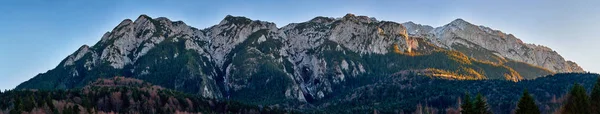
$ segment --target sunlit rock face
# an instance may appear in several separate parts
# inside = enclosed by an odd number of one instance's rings
[[[91,48],[86,46],[67,58],[64,66],[69,66],[74,64],[87,54],[93,55],[89,59],[85,59],[89,64],[89,69],[105,64],[121,72],[131,73],[132,76],[143,78],[164,71],[154,71],[155,67],[139,65],[148,62],[171,61],[180,57],[187,57],[191,55],[180,51],[175,53],[159,52],[173,55],[153,57],[146,56],[154,50],[165,50],[164,44],[180,44],[183,49],[193,52],[199,56],[193,63],[186,63],[184,68],[181,72],[190,76],[172,78],[178,82],[171,87],[178,89],[186,87],[186,79],[201,79],[194,91],[203,96],[211,98],[221,98],[228,97],[246,89],[255,88],[251,79],[258,78],[253,74],[259,74],[265,70],[260,68],[271,62],[276,67],[283,69],[284,79],[290,81],[288,86],[283,87],[285,92],[283,96],[288,99],[294,99],[305,102],[323,98],[333,92],[333,85],[342,83],[349,77],[353,77],[366,73],[365,63],[350,60],[328,61],[329,58],[323,57],[324,52],[340,52],[344,54],[356,54],[360,56],[371,54],[387,54],[395,48],[401,52],[418,47],[418,43],[410,41],[405,27],[398,23],[386,21],[380,21],[370,17],[348,14],[341,18],[317,17],[306,22],[294,23],[278,28],[274,23],[249,19],[244,17],[226,16],[219,24],[203,29],[198,29],[191,27],[180,21],[173,22],[165,17],[153,18],[142,14],[134,21],[128,19],[124,20],[111,31],[106,33],[98,43]],[[329,77],[330,72],[335,72],[333,78]],[[157,60],[147,58],[159,58]]]
[[[309,21],[301,23],[293,23],[280,28],[278,32],[284,43],[282,53],[293,65],[294,73],[292,74],[293,78],[297,83],[301,94],[305,94],[300,99],[305,101],[308,99],[320,99],[330,94],[334,91],[332,86],[342,82],[348,77],[353,77],[362,74],[366,72],[362,62],[350,61],[342,60],[338,62],[327,62],[327,58],[323,58],[321,54],[327,51],[337,51],[345,53],[355,53],[361,56],[367,54],[384,54],[390,52],[393,46],[398,46],[402,52],[407,49],[405,29],[401,24],[393,22],[383,21],[379,21],[374,18],[363,16],[357,16],[352,14],[348,14],[341,18],[317,17]],[[326,75],[331,72],[335,72],[336,75],[332,78]],[[346,74],[344,71],[351,72]]]
[[[511,34],[507,34],[484,26],[478,26],[470,23],[462,19],[456,19],[450,23],[440,27],[433,28],[429,26],[417,24],[411,22],[403,23],[403,25],[407,26],[408,32],[410,36],[418,37],[422,37],[430,39],[432,43],[444,48],[453,49],[453,45],[461,44],[470,47],[482,47],[490,51],[494,52],[498,55],[506,58],[542,67],[555,72],[583,72],[583,69],[573,62],[565,60],[561,55],[549,48],[544,46],[525,43]]]
[[[281,101],[289,100],[307,102],[324,99],[335,94],[337,87],[342,87],[352,79],[367,75],[391,75],[372,71],[382,66],[375,66],[368,62],[374,56],[391,58],[396,56],[386,56],[393,54],[401,56],[413,56],[415,52],[431,52],[442,49],[456,49],[452,45],[460,44],[470,48],[481,47],[502,57],[535,65],[558,72],[574,72],[583,71],[577,64],[565,60],[555,52],[548,48],[524,43],[513,36],[481,26],[476,26],[459,19],[444,26],[435,28],[410,22],[402,24],[388,21],[381,21],[371,17],[348,14],[339,18],[317,17],[305,22],[288,24],[279,28],[273,23],[236,16],[226,16],[219,24],[203,29],[191,27],[180,21],[172,21],[164,17],[152,18],[142,14],[134,21],[128,19],[124,20],[111,31],[104,34],[99,42],[92,47],[84,46],[64,60],[59,66],[48,73],[35,76],[69,76],[68,78],[58,77],[56,82],[43,86],[51,88],[72,88],[85,84],[86,80],[121,75],[139,78],[169,88],[199,95],[210,98],[245,100],[251,101],[254,99],[243,99],[250,94],[257,96],[271,95]],[[386,67],[404,65],[380,63]],[[409,60],[420,60],[417,56]],[[35,88],[23,86],[21,88]]]

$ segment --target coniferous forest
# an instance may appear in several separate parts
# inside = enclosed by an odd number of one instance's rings
[[[306,108],[291,108],[283,106],[265,106],[241,103],[234,100],[222,100],[210,99],[195,95],[175,91],[132,78],[118,77],[97,80],[82,88],[63,90],[11,90],[3,91],[0,95],[0,109],[5,113],[101,113],[115,112],[120,113],[165,113],[188,112],[217,113],[341,113],[360,112],[369,113],[373,112],[386,113],[452,113],[475,114],[506,113],[528,114],[537,113],[574,113],[578,114],[597,113],[600,85],[597,74],[568,73],[552,75],[542,78],[517,82],[498,80],[454,80],[440,79],[424,76],[408,75],[397,78],[382,80],[373,85],[346,91],[346,95],[352,95],[356,98],[332,98],[337,100],[313,104],[330,105],[324,108],[317,106]],[[357,92],[372,94],[356,95]]]

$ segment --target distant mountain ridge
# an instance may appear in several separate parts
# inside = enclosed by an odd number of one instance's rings
[[[554,72],[583,72],[584,70],[575,63],[571,61],[567,61],[555,51],[549,48],[544,46],[525,43],[511,34],[503,33],[502,31],[496,30],[483,26],[478,26],[470,23],[462,19],[457,19],[443,26],[434,28],[430,26],[417,24],[412,22],[408,22],[401,24],[406,27],[410,36],[427,38],[432,40],[433,43],[440,47],[457,50],[462,47],[473,48],[478,48],[480,47],[493,53],[503,58],[507,58],[518,61],[542,67],[550,70]],[[490,60],[490,58],[478,58],[476,59],[488,60],[494,62],[500,62],[495,60]]]
[[[125,19],[110,32],[106,33],[94,46],[83,46],[66,58],[55,68],[39,75],[19,85],[16,89],[66,89],[82,87],[95,79],[123,76],[139,79],[168,88],[209,98],[239,100],[247,103],[271,105],[276,104],[292,104],[318,102],[336,96],[338,92],[359,87],[373,82],[368,80],[356,81],[365,78],[383,78],[387,76],[405,75],[414,73],[448,79],[465,80],[494,79],[516,81],[540,77],[557,72],[579,72],[583,70],[574,63],[565,61],[556,52],[552,53],[546,48],[537,49],[522,43],[510,44],[519,40],[508,34],[506,42],[502,40],[496,41],[499,37],[479,27],[474,27],[463,20],[459,20],[443,27],[434,28],[421,25],[403,24],[387,21],[381,21],[371,17],[348,14],[341,18],[317,17],[303,23],[292,23],[277,29],[274,23],[227,15],[219,24],[203,29],[198,29],[187,25],[181,21],[172,21],[164,17],[152,18],[146,15],[141,15],[135,20]],[[525,49],[515,51],[512,45]],[[504,46],[500,41],[509,43]],[[514,57],[520,54],[524,57]]]

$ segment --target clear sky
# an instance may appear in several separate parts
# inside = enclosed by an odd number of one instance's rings
[[[575,61],[587,71],[600,72],[600,53],[596,50],[600,48],[600,22],[600,1],[596,0],[582,1],[570,0],[566,1],[558,0],[500,0],[496,1],[484,0],[441,0],[437,1],[421,0],[291,0],[269,0],[261,1],[239,0],[194,0],[187,1],[165,0],[89,0],[85,2],[74,0],[8,0],[0,2],[0,89],[11,89],[20,83],[57,66],[61,60],[78,49],[82,45],[94,45],[105,32],[109,31],[126,18],[134,19],[141,14],[146,14],[152,17],[167,17],[173,20],[181,20],[191,26],[198,28],[205,28],[217,24],[227,15],[245,16],[253,19],[274,22],[280,27],[290,23],[306,21],[316,16],[341,17],[348,13],[375,17],[380,20],[394,21],[400,23],[410,21],[435,27],[445,25],[458,17],[477,25],[483,25],[512,34],[526,42],[548,46],[556,51],[568,60]]]

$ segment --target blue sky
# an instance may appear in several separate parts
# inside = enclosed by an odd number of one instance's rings
[[[512,34],[526,42],[548,46],[556,51],[568,60],[575,61],[587,71],[600,72],[599,52],[600,34],[600,0],[581,1],[517,0],[501,0],[497,1],[479,0],[442,0],[438,1],[428,0],[296,0],[267,0],[263,1],[233,0],[205,1],[201,0],[187,1],[165,0],[91,0],[86,2],[73,0],[9,0],[0,2],[0,89],[10,89],[38,74],[54,68],[60,61],[83,45],[94,45],[105,32],[109,31],[126,18],[134,19],[141,14],[146,14],[152,17],[167,17],[173,20],[181,20],[191,26],[198,28],[206,28],[217,23],[227,15],[245,16],[254,19],[275,22],[279,28],[289,23],[306,21],[316,16],[341,17],[348,13],[373,17],[382,20],[401,22],[411,21],[436,27],[444,25],[457,18],[461,18],[474,24],[483,25]]]

